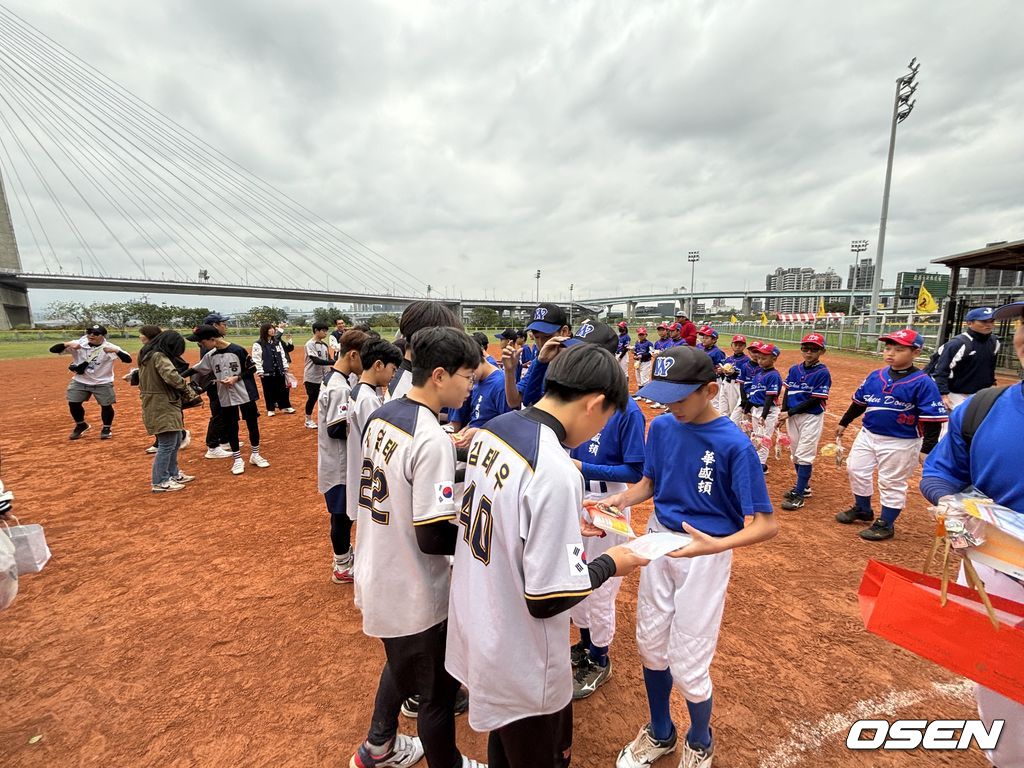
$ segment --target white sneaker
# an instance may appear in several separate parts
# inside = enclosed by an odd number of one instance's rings
[[[370,763],[376,768],[406,768],[415,764],[423,758],[424,752],[422,745],[418,737],[412,737],[399,733],[395,737],[391,754],[381,759],[375,759],[370,756],[364,742],[350,761],[350,768],[359,768]]]
[[[463,755],[463,762],[462,764],[463,768],[488,768],[487,764],[467,757]]]
[[[317,422],[310,419],[306,419],[305,423],[305,427],[311,429],[318,429]]]
[[[230,472],[235,475],[240,475],[244,473],[245,469],[245,465],[244,461],[240,458],[235,458]]]
[[[287,414],[293,414],[296,412],[295,408],[291,407],[290,407],[282,409],[284,410],[282,411]]]
[[[158,450],[157,446],[153,445],[151,445],[144,451],[148,454],[156,454]]]
[[[184,485],[195,480],[195,476],[188,475],[183,473],[179,473],[176,477],[170,479],[176,483]]]
[[[205,455],[205,459],[212,459],[229,458],[233,455],[231,451],[219,446],[216,448],[209,448]]]
[[[711,768],[714,750],[714,743],[706,750],[690,746],[684,738],[681,759],[679,764],[679,768]]]
[[[249,463],[253,465],[257,466],[261,468],[266,468],[270,467],[270,462],[264,458],[261,454],[257,453],[252,453],[249,459]]]
[[[179,450],[185,449],[189,447],[191,443],[192,438],[192,434],[190,430],[185,430],[185,435],[179,447]]]
[[[675,730],[670,740],[662,742],[655,740],[650,730],[649,723],[641,728],[636,738],[621,750],[616,761],[616,768],[638,768],[651,765],[660,758],[676,749],[678,737]]]
[[[270,417],[274,417],[275,415],[275,411],[273,410],[268,410],[267,412],[267,416]]]
[[[352,572],[352,568],[354,561],[353,553],[351,549],[346,554],[333,556],[333,569],[331,579],[333,583],[342,584],[347,584],[355,582]]]
[[[151,489],[153,493],[159,493],[177,491],[183,490],[185,486],[172,480],[168,480],[163,483],[152,485]]]

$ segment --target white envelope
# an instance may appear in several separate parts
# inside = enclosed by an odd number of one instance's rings
[[[645,534],[625,544],[641,557],[651,560],[656,559],[681,548],[692,542],[692,536],[685,534],[661,531]]]

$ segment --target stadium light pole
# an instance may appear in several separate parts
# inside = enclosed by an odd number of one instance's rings
[[[570,282],[569,291],[570,300],[569,305],[569,322],[570,328],[572,328],[573,320],[573,298],[574,284]]]
[[[537,269],[535,274],[536,284],[536,302],[539,303],[539,282],[541,274],[541,270]]]
[[[853,240],[851,243],[851,250],[855,255],[854,272],[851,287],[848,315],[852,316],[854,312],[855,297],[855,290],[857,289],[859,280],[859,270],[860,254],[866,250],[868,246],[868,241],[864,240]]]
[[[689,316],[692,320],[695,310],[695,301],[694,296],[695,284],[694,277],[696,264],[700,259],[699,251],[689,251],[687,259],[691,266],[690,300]]]
[[[881,283],[886,228],[897,125],[905,120],[911,113],[917,100],[911,100],[918,86],[915,82],[920,66],[915,56],[908,64],[908,73],[896,78],[894,105],[891,121],[890,138],[878,237],[871,296],[871,328],[872,332],[876,329],[875,314],[877,313]]]

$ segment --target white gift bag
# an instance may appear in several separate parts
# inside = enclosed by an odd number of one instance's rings
[[[18,592],[18,573],[15,556],[15,547],[11,539],[7,536],[4,528],[0,527],[0,611],[12,604]]]
[[[17,518],[12,515],[16,525],[8,527],[6,532],[15,548],[15,558],[19,574],[35,573],[40,572],[51,557],[50,551],[46,543],[43,527],[37,524],[21,525]]]

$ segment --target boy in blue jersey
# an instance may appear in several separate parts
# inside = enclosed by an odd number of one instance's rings
[[[654,498],[654,511],[648,530],[686,533],[693,537],[691,544],[651,563],[641,575],[637,605],[637,645],[641,657],[651,719],[617,757],[616,768],[640,768],[675,750],[679,739],[668,706],[674,685],[685,697],[691,725],[683,741],[681,766],[710,768],[714,749],[711,733],[712,689],[709,668],[717,643],[731,567],[733,549],[766,541],[777,534],[777,525],[757,455],[745,434],[713,407],[719,384],[710,358],[700,349],[680,347],[665,351],[655,363],[652,383],[642,390],[642,395],[669,404],[670,413],[652,419],[647,439],[643,479],[627,491],[607,498],[604,503],[622,508]]]
[[[543,384],[549,364],[565,340],[571,336],[571,329],[565,312],[558,304],[544,303],[536,307],[533,313],[531,322],[525,329],[532,334],[537,344],[537,354],[534,361],[518,383],[515,379],[515,371],[520,368],[521,350],[514,343],[506,345],[502,352],[502,365],[504,370],[506,398],[510,409],[517,409],[521,406],[528,407],[538,402],[543,394]]]
[[[963,428],[968,406],[957,407],[950,414],[947,434],[925,460],[920,490],[933,505],[943,496],[958,493],[972,486],[997,503],[1024,514],[1024,479],[1019,472],[1010,470],[1006,451],[1024,435],[1024,384],[1016,384],[1005,388],[976,427],[970,445],[965,441]],[[1024,765],[1024,705],[983,686],[975,685],[975,694],[979,716],[989,730],[994,720],[1003,720],[1007,725],[995,749],[985,751],[992,765],[1005,766]],[[1024,583],[983,563],[974,563],[975,568],[989,594],[1024,603]],[[1024,300],[995,309],[993,320],[1017,320],[1013,343],[1017,357],[1024,364]],[[961,566],[960,583],[964,583],[964,574]]]
[[[716,372],[721,376],[720,368],[725,360],[725,354],[717,345],[719,333],[709,326],[705,325],[700,328],[697,333],[697,346],[705,351],[711,359],[716,368]]]
[[[626,490],[628,485],[641,480],[644,457],[645,421],[641,408],[630,399],[625,410],[614,412],[604,427],[588,441],[572,449],[569,455],[584,477],[584,501],[597,501]],[[573,699],[582,699],[589,696],[611,676],[611,665],[608,650],[614,636],[616,615],[616,598],[622,581],[621,577],[612,577],[571,610],[570,619],[580,630],[581,639],[572,649],[571,659],[574,668]],[[566,348],[582,343],[596,344],[615,354],[618,342],[616,334],[608,325],[594,321],[585,321],[572,339],[565,342]],[[613,546],[627,543],[626,537],[612,534],[601,537],[584,539],[587,562],[592,562]],[[629,520],[630,508],[620,510]]]
[[[726,357],[723,363],[723,373],[719,383],[720,390],[718,402],[716,406],[720,413],[730,417],[738,426],[742,418],[742,412],[739,408],[740,403],[741,384],[753,363],[746,353],[747,341],[745,335],[737,334],[732,337],[731,346],[732,354]]]
[[[633,348],[634,364],[636,372],[638,389],[650,382],[653,360],[654,344],[648,340],[647,328],[642,326],[637,329],[638,340]],[[640,395],[634,395],[633,399],[638,400]]]
[[[927,373],[914,367],[913,363],[924,343],[918,331],[908,328],[880,337],[885,346],[882,356],[888,367],[871,372],[854,394],[852,403],[837,427],[836,438],[838,442],[849,423],[863,414],[864,423],[851,448],[847,460],[847,469],[856,504],[836,515],[837,522],[848,524],[856,521],[875,522],[857,535],[871,542],[890,539],[894,536],[894,522],[904,507],[909,479],[918,466],[919,453],[928,454],[938,441],[941,425],[949,419],[937,386]],[[875,521],[871,503],[873,488],[873,474],[877,468],[881,515]]]
[[[628,370],[630,359],[631,336],[629,336],[627,324],[623,321],[618,323],[618,340],[615,354],[621,368],[628,381]]]
[[[654,343],[653,348],[651,352],[652,358],[656,358],[666,350],[671,348],[676,345],[670,337],[669,332],[670,324],[663,322],[656,327],[658,338]],[[667,406],[659,403],[655,403],[647,398],[642,398],[652,405],[653,408],[659,410],[667,410]]]
[[[458,436],[455,444],[459,448],[468,447],[476,430],[492,418],[510,410],[505,394],[505,377],[503,372],[492,362],[493,358],[485,355],[475,372],[473,387],[469,397],[461,408],[451,414],[450,420]]]
[[[767,459],[780,412],[777,402],[782,386],[782,377],[773,366],[781,351],[774,344],[760,344],[756,350],[758,367],[754,373],[748,389],[747,399],[751,407],[751,439],[757,450],[764,475],[768,472]]]
[[[528,343],[528,335],[525,329],[516,329],[516,335],[515,344],[520,353],[520,366],[517,373],[517,383],[522,375],[526,373],[536,356],[537,352],[536,346]]]
[[[827,367],[819,361],[825,350],[825,339],[822,334],[810,333],[802,338],[800,349],[804,362],[791,367],[784,382],[785,392],[779,423],[784,424],[791,442],[790,451],[796,474],[796,486],[786,494],[781,506],[788,511],[803,508],[805,500],[810,494],[810,480],[824,421],[824,415],[831,385],[831,376]]]

